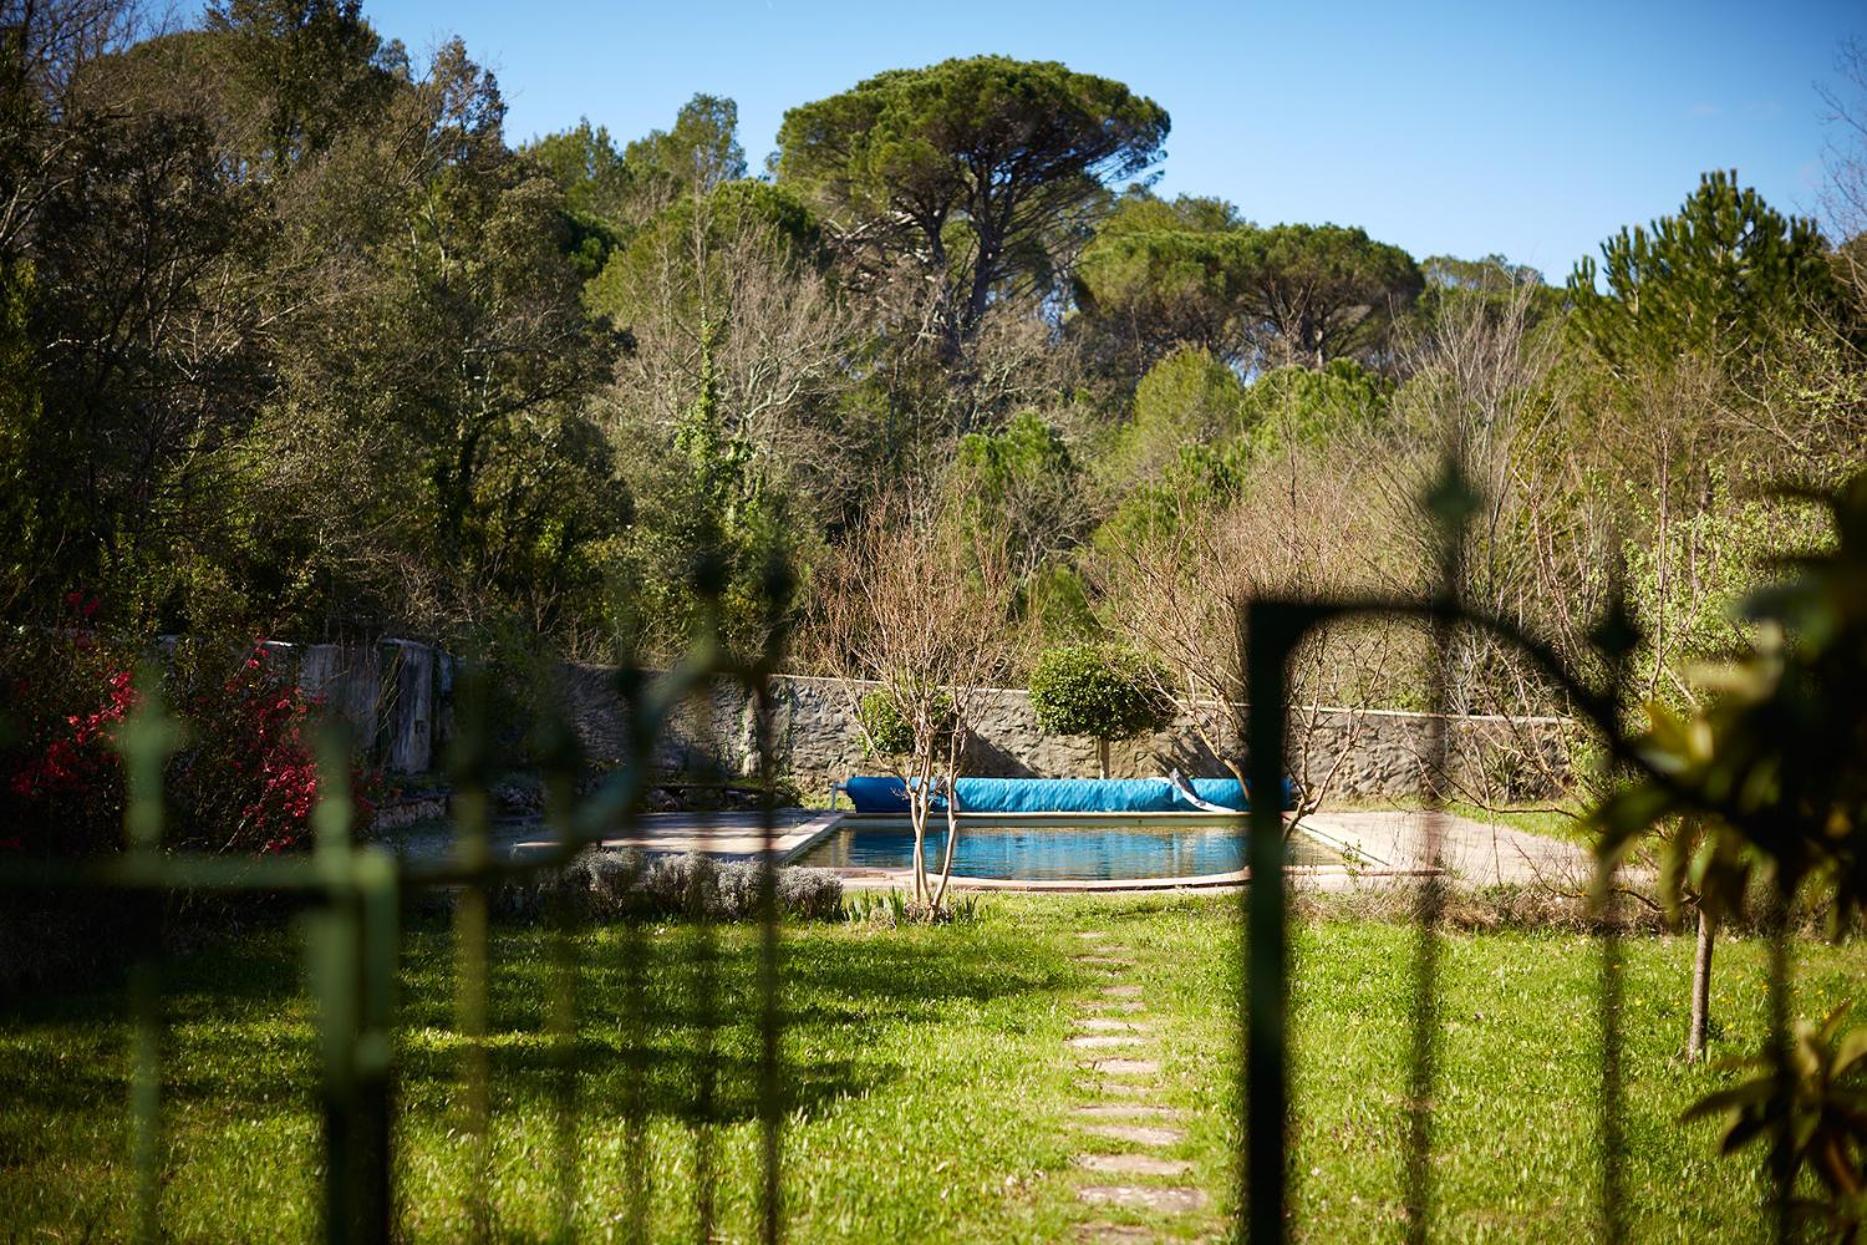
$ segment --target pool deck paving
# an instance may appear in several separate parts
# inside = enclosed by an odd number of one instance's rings
[[[1501,825],[1443,813],[1438,815],[1439,833],[1438,862],[1457,881],[1476,886],[1504,884],[1527,885],[1542,883],[1571,888],[1591,875],[1592,856],[1579,845]],[[1409,876],[1432,866],[1430,814],[1419,810],[1320,811],[1303,819],[1300,826],[1331,847],[1350,849],[1352,877]]]
[[[755,859],[764,849],[762,816],[759,812],[675,813],[644,813],[635,818],[626,831],[603,837],[599,844],[604,851],[638,850],[675,855],[697,853],[728,859]],[[785,808],[774,812],[773,847],[780,860],[797,851],[839,823],[844,814],[811,809]],[[493,855],[512,857],[553,847],[550,828],[538,817],[495,821],[491,831]],[[382,841],[400,856],[411,859],[434,859],[448,854],[456,837],[450,826],[396,833]]]

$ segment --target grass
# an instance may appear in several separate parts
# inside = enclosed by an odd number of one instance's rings
[[[1036,1241],[1066,1239],[1091,1216],[1077,1203],[1069,1109],[1087,1094],[1061,1044],[1099,979],[1074,961],[1080,928],[1106,931],[1102,945],[1130,948],[1162,1046],[1161,1100],[1188,1111],[1189,1138],[1177,1149],[1216,1204],[1177,1230],[1210,1234],[1230,1212],[1236,1146],[1236,928],[1226,900],[992,897],[979,920],[946,927],[790,926],[785,929],[789,1106],[784,1129],[784,1207],[788,1240]],[[1580,935],[1515,932],[1446,935],[1442,959],[1443,1077],[1434,1134],[1435,1236],[1471,1241],[1576,1239],[1595,1225],[1597,1038],[1595,945]],[[295,939],[281,931],[193,954],[168,971],[163,1223],[178,1240],[301,1239],[316,1235],[318,1149],[311,1037]],[[1398,1234],[1412,931],[1380,922],[1313,920],[1297,932],[1293,1015],[1298,1125],[1293,1160],[1299,1236],[1316,1241],[1393,1240]],[[122,1109],[125,1041],[117,992],[40,999],[0,1028],[0,1237],[113,1239],[126,1233],[131,1192]],[[1755,1161],[1713,1158],[1711,1127],[1677,1125],[1678,1111],[1728,1074],[1679,1063],[1689,940],[1641,937],[1627,943],[1628,1215],[1637,1240],[1761,1239]],[[446,928],[429,924],[410,933],[401,1014],[398,1199],[403,1236],[418,1240],[459,1240],[468,1230],[469,1151],[460,1134],[459,1041],[451,1029],[451,944]],[[553,1222],[552,1062],[544,1031],[549,944],[536,930],[497,932],[491,1053],[496,1085],[488,1199],[500,1239],[546,1238]],[[705,1064],[693,1000],[695,931],[672,925],[651,931],[644,1016],[650,1226],[654,1240],[692,1240],[697,1147],[686,1111]],[[586,1239],[628,1239],[631,1206],[623,1040],[630,994],[619,929],[584,932],[576,1222]],[[721,1028],[715,1046],[722,1122],[712,1133],[720,1240],[755,1239],[754,930],[718,930]],[[1762,1039],[1763,946],[1738,938],[1721,946],[1714,1001],[1726,1054]],[[1799,946],[1798,1011],[1821,1014],[1867,977],[1860,947]]]

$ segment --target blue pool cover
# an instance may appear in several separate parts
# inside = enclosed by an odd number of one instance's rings
[[[1201,812],[1165,779],[960,778],[956,784],[960,810],[972,813],[1026,813]],[[858,813],[905,814],[908,810],[905,781],[897,777],[856,776],[842,784]],[[1244,789],[1236,779],[1197,778],[1184,781],[1202,801],[1239,812],[1250,808]],[[1285,780],[1284,808],[1294,807],[1294,791]]]

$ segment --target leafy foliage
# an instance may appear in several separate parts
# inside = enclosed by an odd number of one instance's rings
[[[1615,860],[1636,840],[1675,817],[1685,817],[1687,830],[1673,837],[1667,857],[1671,894],[1687,879],[1704,894],[1713,912],[1739,905],[1752,873],[1763,866],[1779,896],[1792,897],[1807,882],[1833,893],[1832,919],[1837,932],[1851,925],[1867,900],[1867,631],[1867,603],[1859,589],[1867,580],[1867,474],[1860,474],[1828,500],[1838,537],[1832,550],[1797,557],[1798,575],[1751,597],[1745,612],[1761,631],[1749,654],[1702,677],[1718,696],[1687,716],[1650,704],[1651,727],[1637,744],[1648,773],[1607,797],[1596,814],[1604,829],[1602,859]]]
[[[1125,739],[1162,728],[1172,716],[1172,705],[1158,690],[1166,676],[1158,664],[1131,649],[1113,644],[1073,644],[1050,649],[1040,656],[1031,674],[1029,692],[1040,729],[1053,734],[1085,736],[1106,741]]]
[[[1107,330],[1147,361],[1178,344],[1198,345],[1230,363],[1300,364],[1319,367],[1333,358],[1378,355],[1391,327],[1421,294],[1425,281],[1411,257],[1399,248],[1374,241],[1361,229],[1336,226],[1282,225],[1266,228],[1232,221],[1195,203],[1162,219],[1161,213],[1126,204],[1085,252],[1079,267],[1079,290],[1087,314],[1110,322]]]
[[[1056,62],[1023,62],[1000,56],[983,56],[875,75],[846,92],[789,110],[779,132],[778,176],[818,201],[843,227],[870,235],[886,261],[907,256],[950,280],[950,329],[962,337],[975,332],[993,295],[1021,288],[1046,287],[1057,280],[1061,253],[1100,193],[1101,182],[1131,178],[1158,160],[1170,123],[1166,111],[1113,80],[1075,72]]]
[[[864,736],[865,748],[872,756],[904,757],[913,753],[916,746],[915,728],[911,716],[903,713],[897,702],[897,697],[884,688],[877,688],[864,694],[858,704],[857,719]],[[937,720],[944,724],[938,732],[943,735],[951,731],[952,706],[950,697],[937,698],[933,711]]]
[[[1725,1063],[1727,1070],[1749,1072],[1738,1084],[1703,1097],[1683,1114],[1685,1120],[1722,1116],[1725,1122],[1720,1149],[1728,1155],[1786,1130],[1790,1140],[1789,1155],[1792,1173],[1812,1173],[1823,1195],[1821,1200],[1803,1200],[1796,1205],[1804,1218],[1818,1224],[1836,1241],[1853,1241],[1867,1223],[1867,1029],[1843,1029],[1852,1001],[1841,1003],[1819,1024],[1798,1020],[1789,1039],[1789,1094],[1782,1096],[1777,1059],[1770,1053]]]
[[[1412,258],[1396,246],[1374,241],[1361,229],[1330,225],[1285,225],[1246,233],[1240,241],[1244,312],[1273,335],[1278,347],[1270,354],[1275,362],[1300,362],[1320,367],[1331,359],[1381,347],[1387,327],[1420,295],[1424,281]]]
[[[961,521],[974,531],[989,530],[999,533],[1018,577],[1028,577],[1052,555],[1066,548],[1081,531],[1085,517],[1081,499],[1082,473],[1062,436],[1035,411],[1020,411],[1000,433],[970,433],[960,441],[951,472]]]
[[[1179,346],[1201,349],[1230,363],[1240,363],[1245,345],[1237,318],[1240,292],[1232,242],[1239,225],[1231,205],[1216,201],[1181,198],[1170,205],[1146,194],[1128,196],[1103,222],[1075,265],[1074,292],[1080,312],[1078,325],[1105,339],[1125,370],[1142,371]]]
[[[1187,447],[1227,442],[1243,428],[1246,389],[1230,367],[1201,347],[1185,347],[1173,351],[1146,372],[1136,389],[1130,421],[1122,428],[1105,460],[1105,470],[1122,482],[1153,482]]]

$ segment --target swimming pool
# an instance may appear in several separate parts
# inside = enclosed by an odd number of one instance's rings
[[[1159,817],[1048,818],[1007,821],[967,819],[960,826],[953,867],[955,877],[1014,881],[1110,881],[1203,876],[1233,872],[1244,867],[1244,845],[1238,819],[1181,814],[1165,825]],[[789,863],[822,868],[900,870],[911,868],[913,833],[905,818],[848,818]],[[1288,863],[1298,865],[1341,864],[1342,857],[1299,832],[1291,837]],[[928,830],[929,870],[937,872],[946,837],[944,821]]]

